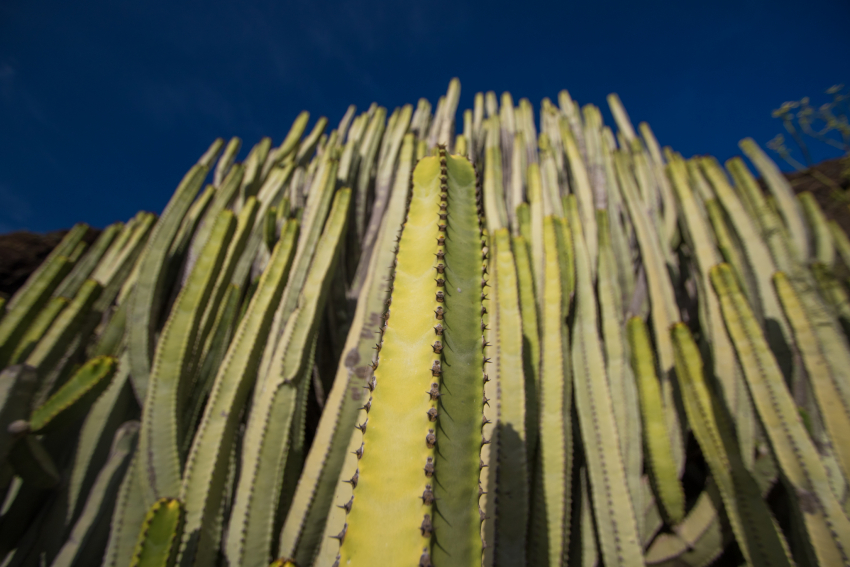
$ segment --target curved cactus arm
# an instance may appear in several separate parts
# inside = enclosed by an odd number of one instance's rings
[[[174,563],[184,521],[184,508],[179,500],[172,498],[161,498],[154,503],[146,514],[129,567],[171,567]]]
[[[359,148],[361,140],[369,119],[367,113],[363,113],[354,119],[347,135],[347,138],[340,154],[339,165],[337,176],[338,181],[341,186],[352,186],[354,183],[354,176],[357,171],[359,156]]]
[[[572,430],[572,381],[569,364],[565,359],[565,345],[569,345],[568,329],[564,323],[567,315],[563,310],[564,289],[559,244],[563,245],[558,221],[552,215],[544,218],[545,276],[542,282],[543,294],[538,302],[548,307],[541,311],[541,321],[539,454],[537,466],[540,478],[535,492],[534,515],[529,556],[529,564],[560,565],[569,548],[573,449]]]
[[[630,119],[619,97],[616,93],[612,93],[607,96],[607,101],[618,128],[630,144],[632,140],[636,139],[636,135]]]
[[[117,222],[106,227],[86,253],[75,265],[54,293],[54,297],[63,297],[71,299],[76,295],[85,280],[89,278],[113,242],[124,227],[123,223]]]
[[[93,403],[109,385],[116,371],[118,363],[116,358],[103,356],[91,359],[87,362],[43,404],[34,409],[29,420],[30,432],[34,434],[42,434],[66,428],[78,418],[86,414]]]
[[[239,415],[245,403],[257,372],[258,356],[271,325],[272,307],[280,300],[292,258],[295,225],[292,230],[281,238],[263,275],[256,291],[231,343],[224,361],[218,371],[201,423],[194,439],[183,475],[181,495],[186,507],[186,527],[181,540],[180,565],[207,565],[216,551],[216,543],[209,540],[219,509],[228,470],[227,461],[236,432]]]
[[[764,178],[767,186],[774,197],[782,218],[791,238],[790,244],[796,261],[803,263],[808,263],[810,257],[809,236],[801,206],[794,197],[794,193],[788,181],[782,174],[777,166],[751,138],[745,138],[739,142],[739,147],[744,152]]]
[[[209,147],[199,159],[197,163],[210,169],[219,156],[219,155],[224,147],[224,138],[216,138]]]
[[[815,322],[807,312],[788,277],[782,272],[776,272],[773,277],[775,287],[792,327],[799,350],[831,445],[837,457],[844,478],[850,478],[850,441],[845,433],[850,430],[850,386],[847,381],[846,369],[837,368],[836,360],[830,360],[829,355],[842,349],[842,344],[836,344],[843,336],[822,337],[814,330]]]
[[[308,111],[302,111],[295,119],[287,135],[279,147],[278,151],[276,156],[278,160],[282,160],[294,152],[299,145],[302,136],[306,128],[310,116]],[[305,139],[303,143],[310,143],[309,139]]]
[[[128,346],[134,384],[141,399],[145,397],[154,347],[153,336],[158,323],[157,318],[165,298],[168,257],[168,250],[178,231],[183,219],[199,191],[208,172],[208,168],[197,164],[185,175],[159,220],[154,226],[142,256],[139,260],[139,276],[136,285],[128,321]]]
[[[523,329],[517,272],[511,248],[511,240],[508,228],[497,230],[493,237],[493,273],[495,301],[491,301],[494,311],[490,315],[491,324],[497,331],[495,350],[498,354],[498,365],[494,383],[499,386],[498,454],[497,515],[495,547],[496,563],[500,565],[525,565],[527,526],[529,510],[529,487],[526,406],[526,381],[534,378],[524,376],[523,345]]]
[[[622,194],[614,167],[612,153],[604,134],[600,140],[600,150],[606,186],[606,196],[609,219],[611,244],[617,266],[617,272],[620,284],[622,306],[626,306],[633,295],[635,284],[635,272],[632,260],[632,252],[627,235],[632,233],[631,223],[623,202]]]
[[[270,248],[266,248],[263,244],[263,224],[262,219],[267,216],[271,204],[276,200],[284,183],[293,172],[291,164],[283,168],[275,168],[271,173],[257,196],[258,205],[255,218],[251,223],[248,236],[242,252],[235,259],[235,265],[232,271],[231,282],[240,286],[248,286],[250,281],[255,281],[264,268],[270,255]],[[250,199],[246,200],[246,206]]]
[[[717,401],[711,393],[705,379],[699,350],[686,324],[679,323],[670,328],[675,350],[678,382],[691,427],[705,457],[720,493],[726,513],[740,548],[748,564],[757,565],[794,565],[787,544],[765,501],[755,480],[745,466],[729,423],[718,409]]]
[[[225,257],[228,244],[236,228],[236,221],[231,211],[222,211],[198,260],[186,284],[182,289],[161,334],[156,350],[143,409],[139,446],[140,465],[147,485],[147,500],[151,502],[162,497],[174,497],[179,493],[183,458],[180,453],[180,441],[184,435],[178,429],[182,422],[182,407],[188,392],[189,372],[202,316]]]
[[[314,154],[329,120],[323,116],[316,121],[313,128],[308,135],[304,137],[299,146],[295,156],[295,163],[301,165],[307,162]]]
[[[739,238],[734,233],[722,206],[717,198],[713,197],[702,201],[710,222],[718,250],[721,254],[724,261],[730,264],[746,296],[756,312],[757,317],[763,324],[764,316],[755,277],[750,266],[747,261]]]
[[[726,167],[732,177],[738,191],[741,195],[750,216],[757,225],[761,235],[761,240],[766,243],[773,261],[778,269],[786,271],[798,262],[796,251],[792,249],[794,245],[788,232],[788,227],[784,225],[780,216],[763,193],[755,178],[740,157],[735,157],[725,162]]]
[[[230,172],[234,164],[235,159],[241,148],[242,143],[241,139],[237,137],[233,137],[228,142],[217,162],[213,178],[213,183],[215,187],[220,188],[226,177]]]
[[[116,240],[93,273],[91,278],[102,284],[107,291],[104,295],[104,299],[109,298],[111,303],[115,299],[119,304],[124,304],[130,289],[134,289],[141,265],[137,260],[143,252],[151,232],[157,221],[156,215],[149,213],[145,213],[140,216],[136,215],[139,220],[131,230],[126,229]],[[126,232],[127,239],[123,238]]]
[[[85,564],[83,559],[86,555],[86,544],[95,534],[95,530],[99,529],[112,510],[118,489],[135,449],[139,426],[138,421],[129,421],[118,428],[113,438],[107,459],[97,475],[85,504],[69,533],[66,541],[52,562],[50,567],[68,567]]]
[[[811,551],[821,564],[836,565],[850,565],[850,521],[844,513],[829,485],[826,472],[815,448],[798,416],[794,402],[786,387],[777,363],[770,351],[761,330],[740,290],[729,265],[721,264],[711,269],[711,280],[720,298],[723,317],[741,363],[752,397],[776,459],[791,493],[795,511],[801,518],[807,534]]]
[[[640,547],[635,513],[626,481],[624,464],[618,448],[620,444],[603,355],[598,333],[597,303],[588,253],[580,225],[581,219],[577,208],[571,208],[570,223],[573,237],[576,279],[576,302],[571,357],[576,408],[586,457],[591,496],[598,529],[597,534],[602,557],[607,566],[642,564],[642,551]]]
[[[21,340],[39,313],[43,310],[50,300],[50,295],[71,269],[71,262],[65,256],[58,256],[45,264],[40,277],[36,280],[24,291],[16,295],[17,300],[14,305],[9,301],[6,306],[7,310],[5,315],[0,322],[0,367],[6,367],[10,362]]]
[[[79,223],[73,226],[59,243],[24,283],[7,302],[7,311],[13,311],[20,305],[30,309],[33,302],[38,303],[39,298],[46,302],[45,294],[49,297],[59,285],[74,263],[69,260],[75,248],[82,240],[90,227],[84,223]],[[60,265],[70,261],[68,266],[59,270],[63,272],[61,276],[56,275],[57,261]]]
[[[129,365],[125,352],[118,364],[117,372],[107,388],[94,403],[86,416],[81,428],[68,483],[68,504],[65,519],[65,525],[70,527],[76,519],[94,480],[94,472],[107,456],[109,437],[129,415],[132,392],[129,385]],[[121,478],[126,475],[122,471]]]
[[[553,214],[561,219],[565,214],[562,197],[566,196],[566,187],[562,190],[558,178],[557,168],[554,156],[555,150],[546,132],[540,134],[539,146],[540,148],[540,167],[544,200],[544,205],[546,214]]]
[[[256,567],[266,565],[273,553],[272,545],[280,527],[276,515],[287,464],[289,437],[293,422],[298,394],[309,385],[309,377],[312,370],[311,343],[315,350],[315,339],[330,284],[333,265],[338,258],[349,212],[351,190],[343,189],[338,192],[328,219],[327,227],[318,243],[314,259],[296,310],[291,317],[275,354],[269,376],[259,387],[260,393],[255,396],[244,435],[239,479],[236,489],[224,555],[234,564]]]
[[[234,288],[240,287],[230,283],[241,259],[252,236],[255,225],[259,216],[259,205],[254,197],[248,199],[236,219],[236,226],[235,231],[226,244],[226,255],[215,277],[215,285],[204,308],[188,371],[189,378],[195,383],[199,368],[203,363],[210,337],[211,330],[216,323],[227,293],[231,293]]]
[[[413,134],[407,134],[404,139],[394,185],[380,235],[377,241],[360,295],[332,388],[326,400],[322,415],[289,511],[281,531],[278,555],[294,557],[299,563],[308,564],[320,544],[328,514],[333,513],[332,502],[339,502],[333,495],[338,488],[350,486],[338,483],[349,441],[361,407],[365,401],[363,388],[371,371],[370,364],[374,351],[376,337],[374,329],[379,328],[388,292],[387,281],[392,274],[398,236],[397,231],[403,220],[409,190],[415,140]],[[345,478],[350,478],[354,471],[353,467]],[[342,524],[333,533],[340,533]]]

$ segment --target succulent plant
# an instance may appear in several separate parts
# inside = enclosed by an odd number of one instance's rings
[[[242,140],[216,140],[184,177],[161,216],[145,213],[107,228],[91,247],[83,241],[86,225],[75,226],[18,293],[0,305],[0,545],[3,565],[240,567],[636,565],[850,565],[850,302],[841,269],[850,267],[850,240],[807,193],[795,197],[773,161],[749,138],[740,144],[770,189],[765,196],[742,159],[685,158],[659,144],[647,123],[635,128],[616,94],[609,97],[616,133],[592,104],[580,108],[566,90],[541,103],[538,124],[529,100],[479,92],[455,134],[460,84],[455,78],[434,109],[426,99],[391,111],[375,104],[358,116],[352,105],[335,130],[301,112],[279,147],[264,137],[237,163]]]

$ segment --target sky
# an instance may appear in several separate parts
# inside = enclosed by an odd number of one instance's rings
[[[614,125],[604,97],[618,92],[634,124],[648,122],[662,145],[668,145],[685,155],[713,154],[722,161],[740,153],[737,142],[748,135],[762,145],[784,129],[770,113],[785,101],[810,96],[816,106],[829,100],[823,92],[836,83],[850,84],[850,1],[844,0],[718,0],[711,2],[682,2],[593,0],[582,2],[468,2],[317,1],[111,1],[1,0],[0,5],[0,234],[14,230],[51,231],[84,222],[96,227],[131,218],[138,210],[161,212],[182,176],[216,137],[239,136],[243,141],[241,157],[264,135],[279,145],[299,111],[309,110],[311,124],[322,115],[335,127],[350,103],[364,111],[372,101],[391,109],[424,97],[435,104],[453,76],[461,80],[460,118],[478,91],[510,92],[516,101],[525,96],[539,110],[540,101],[566,88],[578,103],[601,106],[607,123]],[[809,146],[816,161],[841,154],[814,140]]]

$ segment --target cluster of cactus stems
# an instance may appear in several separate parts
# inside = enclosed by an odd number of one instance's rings
[[[308,113],[301,113],[279,147],[265,137],[237,164],[241,140],[216,140],[184,177],[161,216],[145,213],[106,228],[90,247],[83,242],[86,225],[75,226],[20,291],[0,306],[0,555],[3,566],[355,567],[821,565],[850,565],[850,299],[839,274],[850,268],[850,240],[807,193],[796,196],[775,165],[751,139],[740,144],[770,191],[765,194],[742,159],[685,158],[658,143],[645,122],[636,132],[616,94],[609,97],[616,133],[592,104],[580,108],[566,91],[542,103],[537,121],[530,101],[479,93],[455,135],[460,86],[454,79],[434,111],[426,100],[389,112],[376,104],[358,116],[353,105],[330,134],[324,117],[307,133]]]

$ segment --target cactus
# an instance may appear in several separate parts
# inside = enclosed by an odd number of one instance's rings
[[[576,103],[565,90],[538,108],[507,93],[478,93],[455,126],[461,84],[454,79],[436,105],[348,108],[334,131],[324,116],[307,132],[308,112],[300,113],[279,147],[262,137],[239,164],[240,138],[214,140],[183,180],[160,218],[148,212],[110,226],[91,247],[82,240],[88,227],[77,224],[8,304],[0,300],[0,486],[6,499],[0,519],[0,559],[7,565],[195,565],[337,567],[344,565],[473,566],[595,564],[704,565],[729,559],[752,565],[849,564],[850,452],[843,431],[850,427],[850,304],[837,259],[850,266],[850,238],[805,194],[795,199],[770,160],[749,140],[741,142],[771,191],[766,197],[741,160],[690,159],[660,145],[645,122],[635,129],[616,94],[609,99],[617,129],[605,125],[599,108]]]

